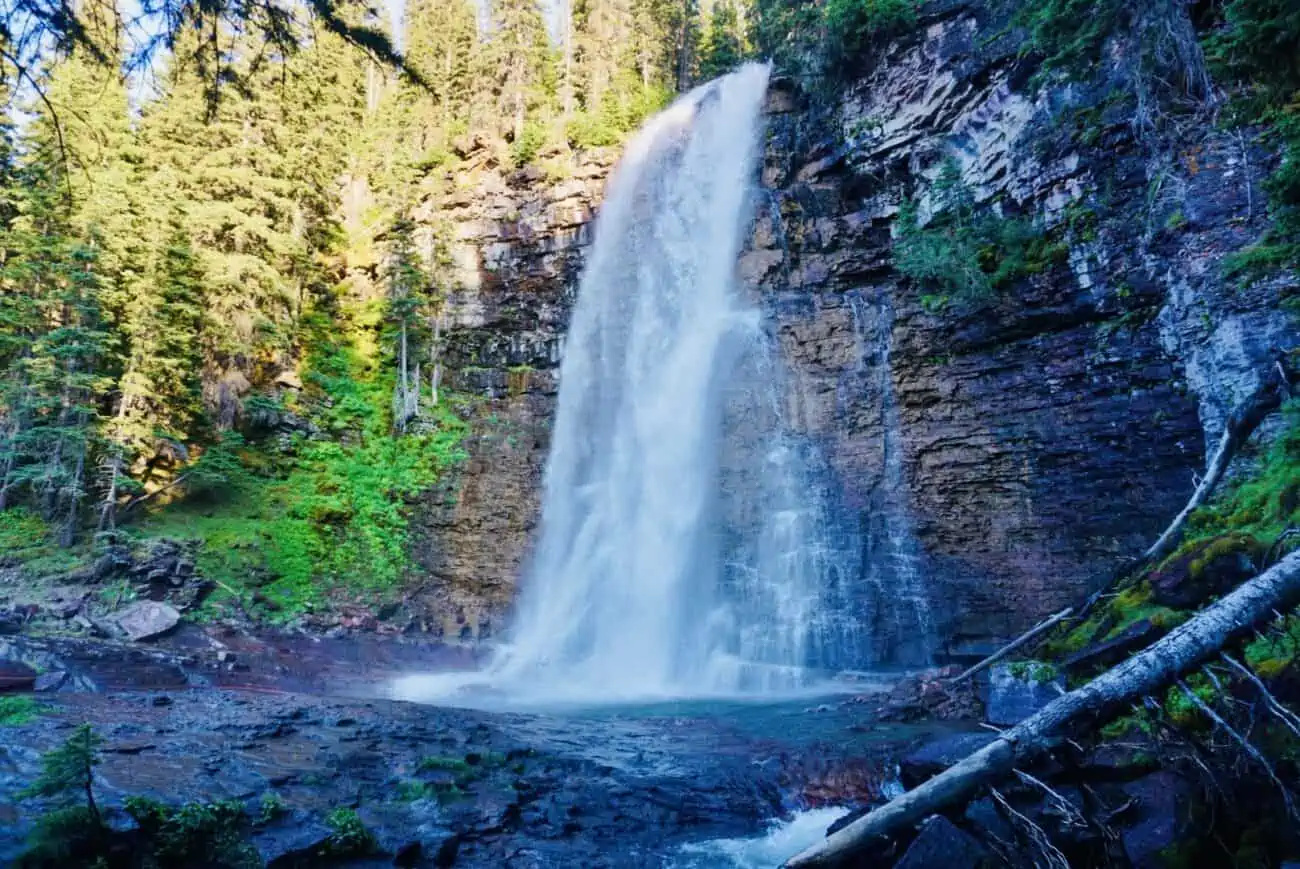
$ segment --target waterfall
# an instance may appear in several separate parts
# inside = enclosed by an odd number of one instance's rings
[[[843,646],[847,600],[839,591],[855,575],[829,533],[828,509],[810,472],[810,447],[783,429],[780,367],[774,341],[761,314],[737,294],[736,265],[743,241],[752,224],[768,67],[752,64],[681,97],[632,140],[606,192],[562,355],[558,411],[544,485],[540,538],[523,586],[510,639],[480,680],[505,693],[608,699],[716,694],[798,687],[809,664],[824,663],[828,646]]]

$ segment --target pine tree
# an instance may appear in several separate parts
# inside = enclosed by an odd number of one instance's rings
[[[538,0],[491,0],[491,26],[487,54],[491,64],[491,83],[498,129],[508,132],[517,144],[523,141],[526,124],[533,112],[543,115],[555,96],[555,61]]]
[[[0,503],[7,507],[12,490],[27,490],[46,517],[59,524],[61,542],[70,543],[75,533],[86,492],[87,465],[105,384],[100,372],[105,342],[100,303],[101,282],[96,270],[96,249],[73,236],[62,161],[49,149],[36,148],[17,174],[17,214],[7,235],[3,280],[6,300],[5,321],[15,332],[15,339],[6,343],[9,359],[3,393],[3,416],[9,423],[0,460]]]
[[[708,27],[700,46],[699,75],[704,80],[712,79],[731,71],[744,59],[744,45],[741,37],[739,14],[735,0],[716,0],[709,16]]]

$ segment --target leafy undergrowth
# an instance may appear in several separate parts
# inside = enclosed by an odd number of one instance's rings
[[[24,695],[12,695],[8,696],[0,696],[0,727],[9,726],[20,726],[36,719],[41,713],[41,708],[32,697]]]
[[[409,520],[411,504],[465,458],[461,445],[469,426],[461,417],[466,399],[446,395],[438,405],[424,408],[414,431],[394,433],[389,405],[394,386],[390,377],[380,376],[373,349],[358,341],[338,342],[321,326],[308,354],[302,395],[290,401],[258,398],[249,403],[265,423],[247,442],[241,436],[228,437],[217,450],[220,485],[201,487],[183,499],[156,509],[134,530],[139,536],[201,540],[198,571],[219,585],[204,609],[217,614],[238,599],[244,609],[274,622],[355,599],[370,605],[396,595],[411,575]],[[285,436],[286,419],[298,426]]]
[[[219,583],[219,590],[210,600],[218,604],[232,593],[256,592],[271,617],[289,616],[323,606],[329,596],[340,594],[366,595],[368,599],[394,591],[409,574],[408,505],[463,457],[459,446],[466,425],[447,408],[438,412],[436,429],[427,434],[373,438],[359,444],[309,443],[298,453],[287,473],[278,477],[269,465],[239,481],[230,495],[215,501],[199,499],[170,506],[150,517],[139,529],[147,536],[203,540],[197,566],[201,574]]]
[[[71,570],[80,564],[84,554],[84,547],[71,549],[60,547],[57,543],[52,525],[37,514],[23,507],[14,507],[0,513],[0,562],[21,563],[35,575],[54,574]]]

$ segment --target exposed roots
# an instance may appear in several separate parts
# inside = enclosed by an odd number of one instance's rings
[[[1026,816],[1014,809],[996,788],[990,788],[990,794],[1013,826],[1023,835],[1033,849],[1042,857],[1042,861],[1034,859],[1035,866],[1044,869],[1070,869],[1070,865],[1064,854],[1056,847],[1043,829]]]
[[[1290,791],[1278,777],[1273,767],[1258,749],[1252,743],[1190,689],[1183,680],[1179,679],[1176,684],[1187,700],[1235,742],[1248,757],[1256,762],[1266,773],[1279,790],[1289,816],[1300,820],[1300,815],[1296,814]]]

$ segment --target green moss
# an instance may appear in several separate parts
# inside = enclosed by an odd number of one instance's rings
[[[1102,727],[1100,732],[1103,738],[1110,740],[1118,740],[1129,736],[1135,733],[1149,737],[1155,733],[1155,724],[1150,715],[1144,709],[1133,713],[1116,718]]]
[[[0,727],[7,726],[20,726],[36,719],[42,713],[42,708],[32,697],[24,695],[0,695]]]
[[[1167,690],[1163,704],[1164,710],[1174,724],[1184,728],[1194,728],[1206,724],[1203,714],[1195,703],[1187,697],[1179,686],[1175,685]],[[1185,683],[1195,697],[1208,706],[1213,704],[1216,694],[1214,687],[1205,677],[1198,673],[1186,678]]]
[[[1262,553],[1262,547],[1256,539],[1248,534],[1236,533],[1229,533],[1213,540],[1199,549],[1188,565],[1189,575],[1194,579],[1201,580],[1207,568],[1220,558],[1231,555],[1244,554],[1256,561]]]
[[[89,550],[85,547],[63,548],[57,544],[54,527],[34,512],[22,507],[16,507],[0,512],[0,564],[7,563],[21,564],[31,574],[38,576],[48,576],[67,572],[79,566]]]
[[[1300,406],[1294,400],[1283,409],[1284,427],[1264,454],[1258,457],[1253,472],[1229,488],[1209,505],[1198,510],[1188,521],[1188,539],[1179,550],[1184,552],[1208,539],[1229,533],[1237,535],[1236,540],[1273,541],[1285,529],[1300,522],[1300,506],[1296,494],[1300,489]]]
[[[1278,628],[1259,635],[1246,645],[1243,650],[1244,662],[1262,679],[1272,679],[1284,672],[1295,660],[1300,650],[1300,617],[1293,615],[1286,618]]]
[[[1015,678],[1041,684],[1050,682],[1057,678],[1059,671],[1055,665],[1046,662],[1033,660],[1012,662],[1007,669]]]
[[[417,768],[421,772],[438,771],[444,771],[461,773],[470,771],[471,767],[464,759],[440,756],[425,756],[418,761]]]

